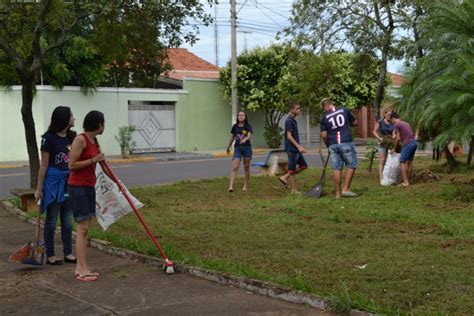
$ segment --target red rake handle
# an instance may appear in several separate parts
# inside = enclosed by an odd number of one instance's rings
[[[101,165],[107,172],[112,179],[117,185],[120,191],[124,196],[133,210],[136,215],[142,224],[147,234],[154,244],[157,249],[161,255],[165,260],[168,260],[168,258],[156,239],[153,235],[143,219],[140,213],[135,206],[133,202],[121,184],[116,175],[112,170],[106,161],[104,161],[100,162]]]

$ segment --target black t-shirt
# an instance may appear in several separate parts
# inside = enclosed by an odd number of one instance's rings
[[[250,124],[247,124],[242,127],[241,128],[238,124],[234,124],[232,127],[231,132],[234,136],[235,140],[234,146],[241,146],[240,141],[248,136],[249,132],[253,134],[253,130]],[[251,144],[249,139],[248,141],[241,145],[244,146],[250,146]]]
[[[289,114],[285,122],[285,128],[284,137],[285,141],[284,146],[285,144],[285,150],[291,152],[299,152],[297,148],[288,140],[287,136],[287,132],[290,131],[295,141],[299,144],[300,140],[299,139],[299,135],[297,122],[295,118],[294,118],[290,115]]]
[[[61,170],[67,170],[70,157],[71,142],[68,137],[61,137],[54,133],[47,132],[43,135],[41,143],[41,151],[49,153],[49,160],[48,167],[54,167]]]

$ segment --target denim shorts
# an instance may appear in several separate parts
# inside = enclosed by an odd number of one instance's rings
[[[400,158],[400,163],[406,163],[407,161],[411,161],[415,158],[414,157],[417,147],[417,142],[414,140],[409,143],[404,145],[402,148]]]
[[[237,145],[239,146],[235,146],[234,149],[233,159],[239,159],[246,158],[251,159],[252,157],[252,147],[250,146],[245,146]]]
[[[386,156],[388,153],[388,149],[384,147],[381,146],[377,146],[377,150],[379,154],[385,153]]]
[[[94,187],[74,186],[68,186],[68,192],[70,201],[70,205],[76,222],[82,222],[96,216],[95,207],[96,209],[96,195]]]
[[[335,170],[342,170],[345,164],[349,169],[356,169],[358,165],[357,157],[355,148],[354,144],[351,142],[349,143],[333,144],[329,146],[329,149],[331,154],[331,158],[332,168]]]
[[[289,151],[287,152],[288,158],[288,173],[290,174],[294,174],[298,171],[299,171],[303,170],[307,168],[307,163],[302,153],[298,152],[293,152]]]

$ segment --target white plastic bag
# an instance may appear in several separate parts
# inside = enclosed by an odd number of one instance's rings
[[[389,152],[387,156],[387,157],[383,171],[383,178],[381,182],[381,185],[385,186],[394,185],[399,183],[400,175],[400,154],[398,153],[393,153],[393,154]]]
[[[123,194],[120,191],[117,184],[105,173],[99,163],[96,164],[96,175],[97,179],[95,188],[96,194],[96,217],[98,222],[104,230],[123,216],[132,212],[133,210]],[[130,194],[127,188],[122,183],[121,185],[133,202],[137,209],[143,207],[143,204]]]

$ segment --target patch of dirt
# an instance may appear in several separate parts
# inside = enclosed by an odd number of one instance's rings
[[[458,245],[462,244],[471,246],[474,245],[474,240],[448,240],[450,241],[445,241],[441,243],[441,247],[446,250],[452,247],[456,247]]]
[[[453,184],[459,184],[472,185],[470,186],[474,187],[474,178],[472,179],[467,180],[465,179],[459,179],[455,177],[451,177],[447,179],[449,180],[448,181]]]
[[[424,170],[414,175],[414,179],[416,183],[421,183],[436,182],[442,179],[441,178],[441,177],[430,170],[426,169],[428,170]]]

